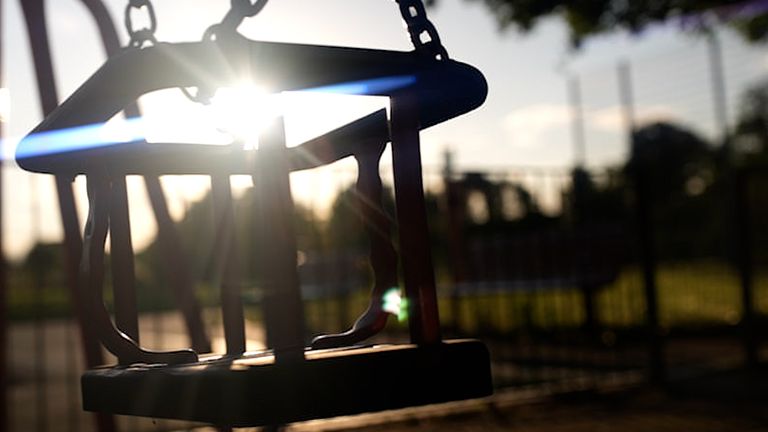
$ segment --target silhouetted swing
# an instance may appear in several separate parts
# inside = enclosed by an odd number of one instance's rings
[[[145,7],[151,18],[150,28],[134,31],[129,24],[133,47],[111,58],[70,97],[40,123],[18,146],[17,161],[26,170],[72,176],[86,174],[90,204],[81,266],[83,298],[88,299],[86,308],[102,344],[118,358],[119,365],[87,371],[81,380],[85,410],[161,418],[183,419],[233,426],[270,425],[486,396],[492,392],[487,350],[478,340],[442,341],[424,206],[418,131],[463,114],[481,105],[488,91],[482,74],[472,67],[449,59],[419,0],[398,0],[416,50],[410,52],[252,41],[235,32],[243,18],[259,12],[267,1],[232,0],[232,8],[221,23],[211,27],[202,42],[143,45],[153,40],[154,16],[149,0],[130,0],[126,12],[128,22],[132,11]],[[143,349],[113,323],[103,301],[104,245],[110,227],[109,214],[111,179],[126,175],[205,174],[212,177],[212,194],[229,195],[228,175],[251,174],[261,202],[263,226],[258,227],[259,244],[270,251],[251,264],[258,267],[268,351],[246,354],[242,305],[238,284],[225,282],[222,287],[222,307],[227,355],[200,358],[193,350],[158,352]],[[285,146],[282,122],[279,118],[260,136],[258,151],[237,146],[188,145],[175,143],[148,143],[131,135],[107,142],[67,138],[107,121],[141,96],[157,89],[198,87],[200,96],[244,80],[266,84],[272,92],[333,87],[335,91],[390,97],[390,118],[383,109],[289,150]],[[325,165],[349,156],[357,158],[359,206],[369,238],[374,282],[369,307],[348,332],[317,337],[305,349],[294,232],[290,222],[293,208],[288,180],[289,172]],[[387,142],[391,142],[400,252],[411,344],[356,346],[385,327],[388,313],[384,310],[385,292],[398,284],[398,257],[390,239],[391,227],[381,205],[382,188],[378,165]],[[240,259],[233,253],[233,230],[222,229],[218,238],[225,275]],[[224,227],[232,224],[231,200],[214,198]]]

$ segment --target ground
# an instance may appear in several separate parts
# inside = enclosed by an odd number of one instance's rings
[[[623,390],[618,392],[574,394],[538,400],[515,397],[511,394],[503,395],[481,402],[476,402],[474,407],[466,404],[443,408],[442,412],[436,407],[429,408],[420,413],[416,410],[401,415],[400,420],[393,417],[380,419],[382,423],[372,416],[367,420],[370,424],[354,424],[350,418],[346,422],[342,419],[288,427],[289,431],[329,430],[406,432],[412,431],[427,432],[435,431],[482,432],[508,431],[527,432],[593,432],[612,431],[629,432],[652,431],[657,432],[676,431],[716,432],[723,431],[768,431],[768,410],[765,400],[744,401],[740,400],[724,401],[720,398],[694,397],[683,395],[671,395],[667,391],[648,389]]]

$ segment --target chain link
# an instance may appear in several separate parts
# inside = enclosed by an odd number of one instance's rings
[[[220,23],[214,24],[207,28],[202,37],[202,41],[213,41],[224,35],[234,33],[245,18],[252,17],[258,14],[267,4],[269,0],[257,0],[253,3],[249,0],[231,0],[230,4],[230,8]],[[186,97],[192,101],[203,104],[210,104],[211,100],[215,93],[215,89],[205,86],[199,86],[194,94],[189,88],[181,88],[181,90]]]
[[[443,46],[436,28],[432,22],[428,19],[424,5],[421,0],[395,0],[398,4],[402,17],[405,22],[412,42],[416,50],[436,60],[448,60],[449,58],[447,51]]]
[[[253,3],[249,0],[230,0],[230,9],[220,23],[209,28],[206,33],[214,34],[220,31],[227,31],[234,32],[245,18],[252,17],[261,12],[268,2],[268,0],[257,0]],[[215,26],[216,30],[212,30]]]
[[[153,5],[151,0],[129,0],[125,10],[124,17],[125,27],[130,38],[129,46],[134,47],[143,47],[146,43],[157,44],[155,34],[157,27],[157,20]],[[133,11],[145,9],[149,22],[148,27],[136,28],[133,19]]]
[[[428,56],[436,60],[448,60],[449,56],[441,41],[437,30],[433,23],[429,20],[422,0],[395,0],[399,7],[403,19],[407,27],[412,42],[416,51]],[[125,27],[130,37],[129,46],[139,48],[148,43],[157,44],[155,33],[157,26],[157,21],[153,5],[151,0],[128,0],[125,12]],[[234,33],[245,18],[254,16],[261,12],[269,0],[255,0],[252,4],[251,0],[230,0],[230,8],[220,23],[211,26],[204,32],[203,41],[211,41],[226,33]],[[209,103],[213,93],[212,89],[200,88],[194,96],[187,88],[182,88],[183,93],[191,100],[202,103]],[[149,22],[148,27],[136,29],[132,17],[133,11],[145,9]]]
[[[252,17],[260,13],[262,9],[266,6],[268,0],[257,0],[253,3],[249,0],[231,0],[231,9],[237,10],[237,13],[244,17]]]

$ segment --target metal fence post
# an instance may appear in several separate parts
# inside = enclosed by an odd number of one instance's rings
[[[59,202],[59,208],[64,230],[64,242],[66,262],[67,284],[72,297],[77,317],[80,325],[84,354],[88,364],[97,365],[103,363],[103,357],[92,327],[87,324],[78,299],[78,282],[80,251],[82,250],[82,241],[80,237],[80,228],[74,203],[74,196],[70,179],[56,177],[56,185]],[[32,52],[41,105],[46,115],[58,105],[57,91],[54,79],[53,68],[44,13],[44,4],[42,0],[30,1],[21,1]],[[113,416],[97,415],[97,426],[99,431],[111,431],[116,429]]]
[[[736,234],[737,263],[741,288],[742,312],[742,318],[741,322],[745,357],[745,365],[752,370],[759,364],[758,348],[754,328],[753,277],[751,240],[753,232],[751,222],[748,197],[749,173],[745,168],[735,168],[733,172],[734,219]]]
[[[660,325],[658,309],[658,301],[656,281],[656,259],[652,215],[652,197],[648,186],[647,167],[639,166],[635,174],[636,206],[637,229],[639,238],[640,265],[642,270],[643,290],[646,307],[646,322],[649,363],[649,379],[654,384],[663,384],[666,379],[666,368],[662,336],[660,332]]]
[[[663,384],[666,379],[666,370],[664,344],[660,329],[656,280],[656,260],[652,213],[653,199],[647,176],[650,169],[641,162],[634,167],[634,178],[636,199],[635,210],[639,247],[639,254],[643,283],[643,290],[646,307],[646,327],[647,331],[649,378],[653,384]],[[628,139],[631,146],[635,124],[634,101],[632,87],[630,66],[628,62],[620,62],[617,69],[619,86],[619,93]]]
[[[7,347],[7,293],[6,274],[5,257],[3,251],[3,240],[4,238],[2,229],[3,225],[2,212],[3,208],[2,177],[3,165],[0,161],[0,430],[8,430],[7,387],[7,375],[8,369],[6,359]],[[0,89],[4,83],[4,78],[2,73],[3,67],[3,55],[2,44],[0,44]],[[3,40],[2,34],[3,30],[3,1],[0,0],[0,40]],[[0,119],[0,138],[3,138],[3,123],[6,119]]]

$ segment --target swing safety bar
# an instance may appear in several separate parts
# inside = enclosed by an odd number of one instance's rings
[[[146,150],[134,142],[95,149],[84,148],[78,151],[55,147],[40,149],[34,138],[39,133],[104,123],[144,94],[161,89],[180,87],[220,88],[247,82],[258,83],[274,93],[285,91],[310,90],[396,97],[406,94],[416,105],[417,123],[420,130],[473,110],[484,102],[487,92],[487,84],[482,74],[471,66],[451,60],[438,61],[412,52],[401,52],[369,49],[251,41],[237,34],[220,40],[191,43],[161,44],[139,50],[128,50],[111,58],[90,78],[42,122],[18,145],[17,158],[19,165],[26,170],[45,173],[66,172],[73,175],[103,168],[104,164]],[[141,165],[129,170],[140,173]]]

